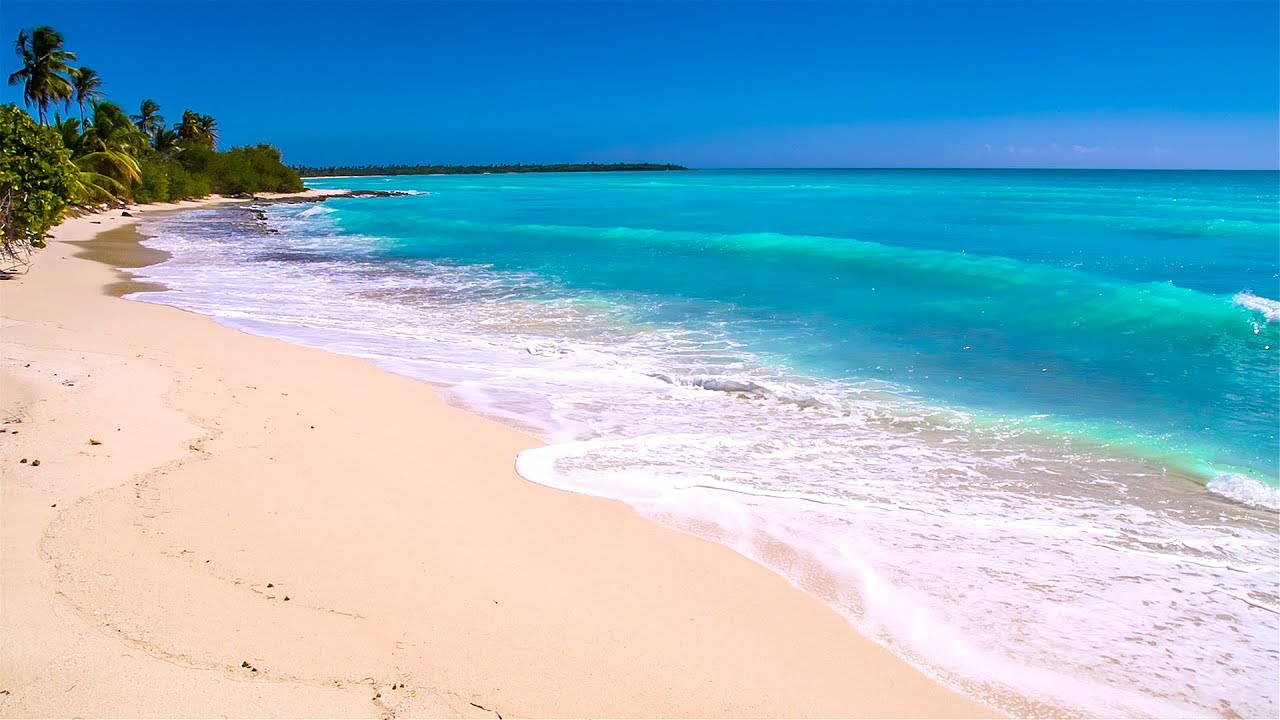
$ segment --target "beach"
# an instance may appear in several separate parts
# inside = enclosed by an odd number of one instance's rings
[[[239,332],[200,315],[116,296],[157,287],[136,284],[113,268],[142,266],[165,256],[137,245],[136,221],[177,208],[158,204],[64,221],[26,274],[0,282],[0,468],[2,555],[0,562],[0,715],[13,716],[842,716],[981,717],[993,712],[947,689],[859,633],[833,609],[730,548],[655,524],[621,502],[561,491],[527,482],[513,470],[517,453],[540,445],[535,438],[446,402],[426,383],[386,372],[362,360]]]

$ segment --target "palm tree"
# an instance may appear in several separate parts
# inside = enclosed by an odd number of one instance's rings
[[[101,76],[95,71],[89,67],[71,68],[69,75],[75,101],[79,105],[82,126],[85,122],[85,106],[102,100],[104,96],[101,90],[103,83]],[[68,107],[71,101],[68,97]]]
[[[158,131],[164,129],[165,118],[159,114],[160,106],[153,99],[146,99],[141,102],[139,114],[132,116],[132,120],[143,133],[154,140]]]
[[[200,133],[209,143],[212,148],[216,150],[219,137],[219,132],[216,121],[211,115],[201,115],[199,121]]]
[[[170,157],[180,151],[181,147],[178,143],[180,139],[178,131],[161,126],[156,129],[152,139],[152,147],[158,152],[165,157]]]
[[[126,192],[124,186],[113,178],[91,169],[85,169],[83,159],[88,152],[86,148],[86,134],[80,131],[80,121],[75,118],[62,119],[56,112],[51,126],[60,133],[64,146],[70,150],[76,172],[72,177],[70,191],[72,201],[78,205],[92,205],[112,201]]]
[[[50,105],[71,99],[73,92],[72,83],[64,76],[71,73],[67,63],[76,59],[75,54],[63,49],[63,39],[60,33],[48,26],[38,26],[31,30],[20,30],[15,45],[15,50],[22,62],[22,68],[8,77],[9,85],[23,85],[24,104],[37,107],[40,122],[43,126]]]
[[[74,155],[79,147],[82,138],[81,127],[81,122],[74,118],[62,119],[56,112],[51,126],[58,131],[62,138],[64,146]]]
[[[181,122],[175,127],[181,139],[185,141],[196,141],[199,137],[199,122],[200,114],[188,109],[183,111],[183,116]]]
[[[184,111],[182,120],[177,129],[180,137],[183,141],[206,144],[211,148],[216,149],[218,137],[217,121],[209,115],[201,115],[189,109]]]
[[[94,103],[93,121],[85,128],[72,158],[76,165],[94,176],[95,183],[107,187],[117,195],[127,195],[129,186],[141,180],[141,170],[136,157],[138,149],[145,145],[145,138],[119,106],[108,102]]]

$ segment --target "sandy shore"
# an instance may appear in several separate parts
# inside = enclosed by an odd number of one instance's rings
[[[536,440],[443,402],[427,385],[386,373],[358,360],[239,333],[198,315],[112,296],[142,288],[108,266],[136,266],[160,259],[137,246],[136,215],[176,207],[164,204],[77,218],[64,223],[28,273],[0,284],[0,638],[0,714],[7,716],[880,716],[991,716],[991,712],[938,685],[856,632],[827,607],[727,548],[657,526],[620,504],[536,486],[513,473],[513,456]]]

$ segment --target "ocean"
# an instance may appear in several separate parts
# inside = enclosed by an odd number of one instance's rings
[[[517,458],[517,472],[535,483],[622,500],[659,522],[716,540],[756,560],[831,605],[863,632],[940,681],[1011,714],[1182,717],[1280,715],[1280,301],[1280,175],[1271,172],[881,170],[705,170],[686,172],[316,178],[310,187],[408,191],[410,196],[262,206],[265,220],[243,208],[208,209],[144,221],[143,230],[174,257],[141,273],[171,290],[132,297],[203,313],[245,331],[356,356],[439,387],[450,400],[524,429],[548,443]]]

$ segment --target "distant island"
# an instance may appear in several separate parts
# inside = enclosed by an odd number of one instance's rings
[[[689,168],[673,164],[641,163],[592,163],[538,164],[444,165],[380,165],[315,167],[307,166],[291,166],[303,177],[362,176],[381,176],[453,174],[545,173],[550,172],[606,172],[629,171],[683,171]]]

